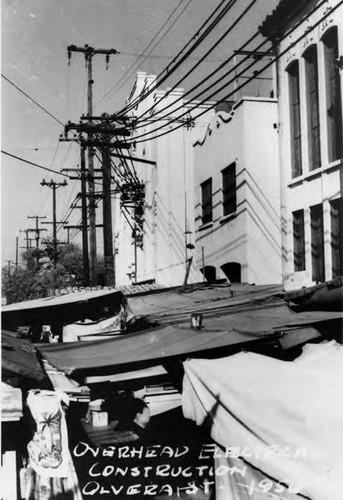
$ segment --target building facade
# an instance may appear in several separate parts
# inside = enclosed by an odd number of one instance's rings
[[[142,206],[141,223],[135,226],[134,208],[128,203],[123,208],[123,198],[116,200],[113,214],[116,240],[116,281],[118,285],[152,280],[165,286],[175,286],[184,283],[187,267],[190,263],[188,283],[202,280],[201,274],[194,266],[194,249],[193,148],[194,136],[200,128],[206,126],[202,120],[192,120],[191,105],[184,101],[182,88],[169,91],[156,89],[142,101],[139,99],[143,92],[154,86],[156,77],[142,72],[137,74],[136,82],[126,104],[137,103],[128,114],[128,118],[132,120],[143,117],[131,136],[136,142],[131,155],[144,160],[148,163],[133,161],[136,178],[142,186],[144,200]],[[135,231],[141,232],[138,239],[133,237]],[[210,105],[200,104],[200,111]],[[156,120],[155,114],[163,117]]]
[[[342,239],[343,231],[342,166],[343,144],[342,119],[343,9],[338,0],[322,2],[311,0],[301,0],[294,7],[294,2],[283,0],[261,26],[261,32],[276,45],[278,88],[281,190],[282,250],[283,277],[286,289],[332,279],[343,274],[343,252]]]
[[[202,271],[207,280],[211,281],[226,278],[233,282],[243,282],[261,284],[281,283],[280,190],[277,123],[277,100],[272,98],[244,97],[233,105],[231,112],[218,111],[194,143],[196,238],[196,267]]]

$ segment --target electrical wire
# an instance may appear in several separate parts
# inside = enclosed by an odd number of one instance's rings
[[[69,175],[63,173],[49,168],[47,167],[42,166],[38,164],[25,159],[12,154],[6,151],[2,150],[1,151],[2,153],[8,156],[23,162],[30,165],[47,171],[52,172],[56,174],[64,176],[69,178]]]
[[[342,0],[328,12],[322,16],[322,18],[313,25],[310,26],[307,31],[302,34],[298,39],[293,42],[286,48],[281,52],[278,53],[275,57],[260,70],[259,70],[242,84],[221,99],[222,102],[227,99],[239,90],[244,87],[262,73],[276,61],[297,44],[301,40],[311,31],[316,27],[332,13],[343,3],[343,0]],[[135,141],[136,144],[161,137],[169,133],[173,132],[184,125],[182,122],[181,125],[176,126],[175,128],[154,136],[149,139],[139,141]],[[192,118],[195,120],[206,113],[211,109],[216,107],[217,103],[213,104],[199,114]],[[203,102],[193,107],[195,109],[205,102],[204,100]],[[177,118],[179,119],[190,111],[187,111]],[[271,47],[276,48],[280,41],[274,45]],[[302,19],[297,26],[304,22]],[[221,90],[226,87],[224,85],[220,90]],[[288,32],[286,36],[290,35]],[[151,131],[151,133],[155,131]]]
[[[156,48],[173,26],[191,2],[193,0],[188,0],[188,2],[181,12],[173,22],[172,24],[164,34],[163,36],[155,45],[147,55],[145,53],[163,30],[178,9],[181,4],[182,4],[183,0],[180,0],[176,7],[173,10],[159,30],[148,44],[143,51],[143,54],[138,57],[131,65],[121,78],[95,105],[96,106],[111,95],[117,91],[119,91],[122,87],[135,71],[139,63],[143,64],[150,55],[152,51]],[[140,59],[144,56],[144,60],[140,62]]]
[[[219,4],[205,21],[195,34],[178,53],[173,60],[157,77],[154,84],[146,89],[143,96],[141,95],[117,113],[118,115],[127,113],[141,102],[166,80],[167,80],[189,56],[206,38],[224,17],[233,5],[231,0],[229,4],[223,7],[223,8],[217,15],[217,13],[224,4],[226,0],[222,0]],[[204,33],[200,33],[215,15],[216,17],[205,30]],[[172,67],[173,63],[176,66]]]
[[[155,102],[150,108],[143,112],[143,114],[138,117],[138,121],[140,119],[148,113],[151,113],[153,109],[179,85],[204,61],[209,54],[213,52],[217,47],[228,35],[237,25],[249,11],[254,5],[258,0],[252,0],[244,10],[228,28],[212,46],[205,53],[195,65],[190,68],[186,74],[174,84],[172,88],[167,91],[165,95]],[[173,105],[175,103],[170,103],[165,109]],[[231,7],[235,2],[237,0],[232,0]]]
[[[64,127],[64,123],[57,118],[44,107],[35,100],[29,95],[25,92],[7,77],[2,73],[1,74],[2,78],[3,78],[21,93],[37,106],[53,119],[58,123]]]

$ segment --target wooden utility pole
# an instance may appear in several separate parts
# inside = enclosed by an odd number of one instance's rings
[[[5,262],[9,263],[8,264],[8,273],[10,276],[11,272],[11,263],[13,263],[13,261],[11,260],[6,260]]]
[[[96,207],[94,193],[94,153],[92,147],[88,147],[88,180],[89,202],[89,223],[90,229],[89,233],[90,243],[90,281],[93,286],[97,284],[97,274],[96,276],[97,264],[96,235]],[[70,62],[72,52],[80,52],[84,54],[86,63],[88,78],[88,96],[87,115],[92,118],[93,112],[93,85],[92,64],[93,56],[97,54],[104,54],[106,58],[106,64],[108,65],[110,55],[118,54],[116,49],[96,49],[86,44],[84,47],[78,47],[74,45],[70,45],[67,47],[68,53],[68,62]],[[88,134],[88,139],[92,140],[93,135],[91,131]]]
[[[81,166],[80,164],[81,172],[81,202],[82,224],[82,239],[83,261],[83,268],[84,282],[85,286],[88,286],[90,281],[90,270],[88,250],[88,232],[87,228],[88,224],[87,207],[87,189],[86,185],[87,179],[86,165],[85,158],[85,148],[83,144],[81,144]]]
[[[102,166],[103,176],[102,180],[103,188],[103,231],[104,251],[105,273],[105,286],[111,286],[115,285],[115,274],[114,265],[113,244],[112,217],[111,181],[111,149],[105,146],[102,150]],[[103,138],[104,144],[108,138],[104,133]]]
[[[35,215],[31,216],[27,216],[27,218],[36,220],[36,225],[35,229],[29,229],[29,231],[35,231],[36,233],[36,248],[38,251],[39,247],[40,233],[42,231],[47,231],[47,229],[40,229],[39,226],[39,219],[45,219],[46,217],[47,216],[42,216]]]
[[[17,274],[18,268],[19,252],[19,237],[16,237],[16,255],[15,268]]]
[[[53,221],[51,222],[43,222],[43,224],[52,224],[53,226],[53,249],[54,253],[53,257],[54,265],[55,267],[57,260],[57,243],[58,245],[57,236],[57,225],[58,223],[56,219],[56,191],[58,188],[67,186],[67,184],[66,180],[62,183],[55,182],[51,178],[50,182],[46,182],[43,178],[43,180],[41,183],[42,186],[46,186],[52,189],[53,193]]]

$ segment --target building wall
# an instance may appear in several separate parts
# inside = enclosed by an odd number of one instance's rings
[[[156,165],[136,164],[136,171],[139,178],[144,182],[146,191],[144,212],[143,237],[143,249],[137,249],[137,282],[153,279],[158,283],[167,286],[175,286],[183,283],[186,270],[186,260],[193,256],[193,251],[186,248],[185,232],[187,231],[187,243],[194,243],[193,157],[194,134],[199,127],[203,126],[201,118],[194,123],[194,128],[181,127],[172,133],[147,141],[137,143],[132,155],[156,162]],[[117,255],[118,283],[123,284],[135,281],[135,277],[131,274],[134,269],[134,248],[131,241],[131,230],[126,220],[120,215],[118,224],[119,230],[119,254]],[[163,98],[163,107],[176,101],[174,109],[183,104],[182,110],[172,113],[171,117],[179,116],[188,111],[188,104],[182,100],[183,91],[177,88],[167,95],[166,91],[156,90],[133,110],[132,115],[139,116],[161,98]],[[145,85],[154,81],[154,77],[143,73],[138,73],[134,90],[128,101],[132,101],[141,92]],[[159,127],[167,122],[160,122],[148,124],[135,132],[136,136]],[[201,275],[192,265],[188,282],[195,282],[201,280]],[[155,135],[175,127],[171,124],[158,131]],[[162,103],[156,105],[156,113],[162,108]],[[168,113],[172,108],[168,108],[164,113]]]
[[[326,2],[314,12],[310,12],[319,2],[309,2],[304,12],[288,26],[288,30],[293,28],[296,22],[304,21],[290,33],[286,33],[279,46],[279,53],[283,53],[278,62],[279,97],[281,178],[282,213],[283,229],[283,275],[286,288],[295,287],[312,282],[315,277],[313,271],[313,236],[311,232],[311,207],[318,205],[323,206],[324,270],[323,280],[328,280],[334,277],[332,263],[331,202],[342,197],[342,155],[334,161],[329,160],[328,146],[330,139],[328,131],[327,87],[323,38],[332,28],[337,27],[339,52],[342,56],[343,38],[343,9],[341,5],[335,12],[330,12],[339,2],[335,0]],[[307,93],[308,80],[305,61],[306,51],[313,46],[317,48],[318,76],[320,147],[320,166],[313,169],[310,151],[309,126],[309,103]],[[302,171],[300,175],[292,176],[292,161],[291,140],[292,136],[289,70],[291,64],[297,61],[299,66],[299,88]],[[294,259],[294,241],[293,212],[304,210],[305,269],[301,271],[296,270]],[[342,103],[342,76],[340,76],[340,90]],[[325,20],[321,19],[326,13],[330,14]],[[340,244],[342,248],[342,235]],[[294,46],[289,48],[295,42]]]
[[[207,129],[196,141],[194,147],[195,197],[197,268],[201,269],[205,265],[214,267],[216,271],[216,278],[230,277],[223,271],[222,266],[227,263],[238,263],[241,267],[241,281],[260,284],[281,282],[281,264],[280,245],[278,145],[277,132],[273,125],[277,122],[277,104],[274,99],[256,98],[243,98],[234,105],[231,114],[219,112],[209,125]],[[236,166],[236,211],[228,216],[223,216],[223,198],[222,171],[234,162]],[[212,176],[212,198],[213,216],[211,223],[203,224],[202,215],[201,184]]]

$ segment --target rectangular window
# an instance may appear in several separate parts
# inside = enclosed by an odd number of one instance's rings
[[[212,221],[212,178],[210,178],[201,184],[202,213],[202,224],[205,224]]]
[[[328,153],[330,162],[337,160],[342,156],[343,149],[342,126],[342,117],[340,79],[340,72],[335,60],[338,58],[338,47],[337,28],[333,28],[323,37],[325,60],[326,92],[327,128],[328,126]]]
[[[305,270],[305,242],[304,219],[304,210],[300,210],[293,212],[293,244],[294,250],[293,249],[294,260],[294,272]]]
[[[291,146],[292,170],[292,179],[302,174],[302,164],[301,141],[301,132],[300,109],[299,73],[299,65],[298,61],[294,61],[288,69],[289,87],[290,117]]]
[[[324,249],[324,237],[323,214],[323,208],[322,204],[310,207],[311,227],[311,244],[312,266],[312,277],[313,281],[318,281],[320,282],[325,281],[325,272]]]
[[[309,169],[313,170],[320,167],[321,163],[320,138],[319,106],[318,77],[318,69],[317,50],[315,45],[307,50],[305,57],[306,84],[307,104],[308,128],[309,152]]]
[[[237,205],[236,194],[236,164],[234,163],[226,167],[222,172],[222,181],[223,203],[223,215],[225,216],[236,212]]]
[[[332,262],[332,277],[334,278],[343,275],[343,198],[338,199],[330,202],[331,212],[331,240]]]

